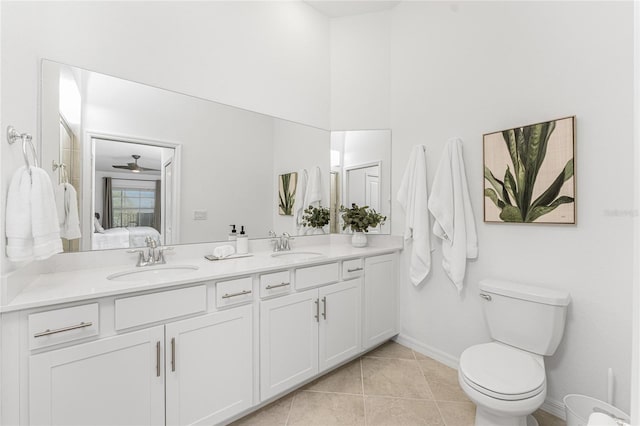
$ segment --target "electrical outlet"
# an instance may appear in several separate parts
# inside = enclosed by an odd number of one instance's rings
[[[194,210],[193,213],[193,219],[196,220],[207,220],[207,211],[205,210]]]

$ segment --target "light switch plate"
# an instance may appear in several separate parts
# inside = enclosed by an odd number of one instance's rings
[[[207,211],[205,210],[194,210],[193,213],[193,219],[196,220],[207,220]]]

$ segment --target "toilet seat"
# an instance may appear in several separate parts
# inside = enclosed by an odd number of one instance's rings
[[[544,365],[542,357],[498,342],[492,342],[473,346],[464,351],[461,356],[459,366],[462,379],[472,388],[485,395],[494,398],[507,401],[515,401],[530,398],[544,391],[546,384],[546,379]]]

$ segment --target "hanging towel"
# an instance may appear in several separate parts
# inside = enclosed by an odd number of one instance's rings
[[[60,229],[60,236],[68,240],[77,239],[81,237],[79,222],[77,195],[74,187],[70,184],[65,182],[56,187],[55,198]]]
[[[431,252],[429,218],[426,159],[426,148],[422,145],[416,145],[412,151],[397,195],[397,199],[405,213],[404,241],[412,240],[412,245],[410,257],[410,278],[413,284],[417,286],[425,279],[431,269]]]
[[[48,175],[42,168],[30,167],[31,176],[27,167],[21,167],[12,178],[7,198],[6,222],[7,244],[7,255],[11,261],[17,262],[33,259],[42,260],[62,251],[57,213],[52,185]]]
[[[306,169],[301,169],[298,173],[296,187],[295,192],[295,196],[293,209],[293,213],[295,225],[297,229],[301,229],[303,227],[302,222],[302,217],[304,214],[304,210],[307,206],[304,205],[305,200],[305,196],[308,178],[308,173]]]
[[[450,138],[446,145],[435,176],[430,197],[428,201],[429,209],[435,220],[433,227],[434,235],[442,239],[443,255],[443,268],[460,293],[461,293],[466,266],[466,258],[477,258],[478,252],[477,237],[474,218],[470,200],[462,152],[462,140],[458,138]]]
[[[322,203],[322,183],[321,172],[320,167],[316,166],[309,175],[306,189],[305,194],[305,200],[304,202],[305,208],[312,206],[319,207]]]

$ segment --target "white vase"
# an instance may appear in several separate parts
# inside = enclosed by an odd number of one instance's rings
[[[314,228],[312,235],[324,235],[325,233],[324,229],[322,228]]]
[[[367,237],[365,233],[363,232],[354,232],[352,236],[351,242],[353,247],[359,248],[364,247],[367,245]]]

